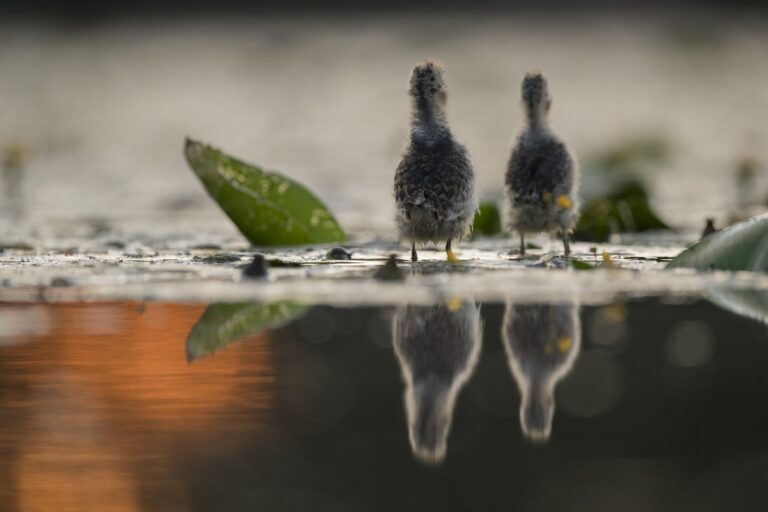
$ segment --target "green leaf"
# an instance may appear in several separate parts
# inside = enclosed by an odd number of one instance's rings
[[[633,181],[625,183],[608,195],[592,199],[583,207],[580,218],[574,233],[575,239],[583,241],[604,242],[609,240],[611,234],[616,233],[642,232],[643,231],[669,229],[668,225],[661,220],[652,209],[644,186],[640,182]]]
[[[187,139],[185,147],[186,159],[211,196],[253,245],[289,245],[342,242],[346,240],[346,236],[336,220],[323,203],[299,183],[277,173],[265,171],[258,167],[242,162],[206,145]]]
[[[592,270],[596,267],[595,266],[589,263],[580,260],[572,259],[571,262],[572,268],[576,270]]]
[[[702,270],[757,271],[764,272],[768,271],[768,213],[731,226],[709,235],[682,252],[668,264],[666,268],[679,268],[684,267]]]
[[[269,304],[249,303],[221,303],[209,305],[189,334],[186,342],[187,358],[190,362],[215,352],[242,338],[258,334],[268,329],[273,329],[284,325],[299,317],[306,311],[309,307],[289,302],[278,302]]]
[[[501,218],[499,209],[495,202],[486,201],[481,202],[473,220],[472,234],[476,236],[479,235],[489,236],[501,233]]]

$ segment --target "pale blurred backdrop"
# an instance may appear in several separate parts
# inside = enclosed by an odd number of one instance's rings
[[[200,139],[239,157],[297,178],[324,199],[350,232],[392,236],[392,175],[407,135],[408,103],[405,84],[413,64],[428,57],[444,62],[449,90],[449,118],[456,135],[467,144],[476,170],[480,198],[501,198],[504,172],[511,144],[521,125],[518,85],[527,70],[542,70],[549,79],[553,96],[552,126],[583,161],[627,139],[655,138],[669,144],[669,159],[646,170],[654,206],[672,226],[698,228],[706,215],[723,219],[736,200],[736,162],[747,158],[759,163],[768,160],[768,19],[764,11],[654,8],[517,9],[464,11],[428,6],[415,11],[289,12],[129,16],[106,16],[81,20],[33,15],[8,17],[0,23],[0,147],[23,150],[22,186],[5,184],[6,194],[23,203],[23,216],[1,220],[3,228],[33,230],[48,225],[96,218],[109,223],[127,222],[146,230],[160,225],[184,232],[204,229],[236,232],[186,166],[181,153],[184,136]],[[768,198],[768,185],[759,174],[756,186]]]

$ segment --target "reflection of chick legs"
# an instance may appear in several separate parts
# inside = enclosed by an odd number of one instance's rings
[[[406,387],[404,398],[411,446],[415,456],[424,462],[439,463],[444,459],[457,395],[472,373],[477,362],[479,353],[482,327],[478,309],[474,303],[465,302],[459,305],[405,306],[398,308],[393,324],[393,343]]]
[[[580,350],[581,328],[577,306],[573,304],[553,305],[520,305],[508,304],[505,311],[502,333],[502,337],[511,370],[521,394],[520,418],[524,435],[531,440],[547,440],[550,436],[555,407],[554,390],[557,383],[571,370]]]

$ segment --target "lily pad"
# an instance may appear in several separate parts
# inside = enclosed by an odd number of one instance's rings
[[[768,213],[720,230],[706,237],[682,252],[668,264],[667,268],[679,268],[684,267],[702,270],[757,271],[764,272],[768,271]]]
[[[268,329],[274,329],[286,324],[302,315],[309,307],[290,302],[278,302],[269,304],[251,303],[228,303],[210,304],[191,331],[186,340],[187,358],[190,362],[220,350],[234,342],[246,337],[258,334]]]
[[[231,157],[220,151],[187,138],[185,148],[186,159],[211,196],[234,223],[251,244],[259,246],[342,242],[346,240],[346,235],[325,205],[302,185],[276,172],[269,172]]]

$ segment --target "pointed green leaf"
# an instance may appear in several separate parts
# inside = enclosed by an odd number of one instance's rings
[[[687,267],[702,270],[757,271],[764,272],[768,271],[768,213],[749,220],[739,223],[707,236],[684,251],[668,263],[668,268],[674,268]]]
[[[294,245],[299,244],[344,242],[346,236],[334,217],[320,200],[300,184],[278,173],[265,171],[255,166],[242,162],[206,145],[187,139],[185,147],[186,159],[211,196],[253,245]]]
[[[309,307],[289,302],[278,302],[269,304],[249,303],[222,303],[209,305],[189,334],[186,343],[188,361],[193,361],[199,358],[213,353],[244,337],[256,335],[263,331],[280,327],[299,317],[306,311]]]

